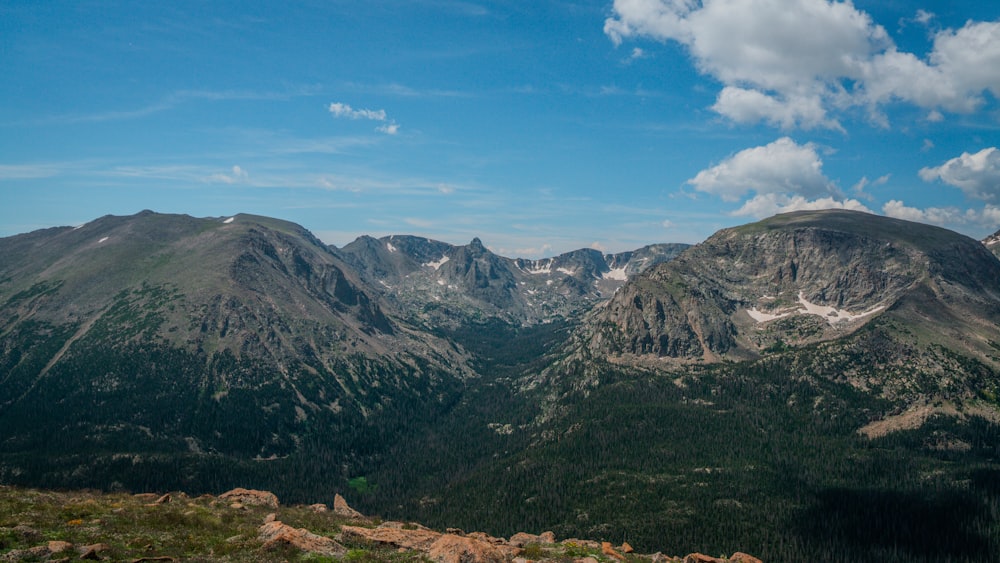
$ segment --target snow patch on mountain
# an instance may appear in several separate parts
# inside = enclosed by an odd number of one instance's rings
[[[421,265],[425,267],[430,267],[437,270],[451,259],[447,256],[443,256],[437,261],[425,263]]]
[[[747,314],[758,323],[768,322],[794,314],[809,314],[824,317],[831,326],[841,323],[852,321],[872,315],[884,309],[885,305],[880,305],[861,313],[852,313],[846,310],[837,309],[833,307],[816,304],[808,301],[800,291],[798,297],[800,308],[785,309],[774,312],[767,312],[761,311],[756,307],[746,310]]]
[[[552,273],[551,267],[552,261],[550,260],[546,260],[540,263],[536,263],[534,268],[522,269],[526,273],[534,275],[547,275]]]
[[[607,279],[619,281],[626,281],[628,278],[626,273],[626,269],[623,265],[623,267],[612,269],[610,271],[603,273],[602,278]]]

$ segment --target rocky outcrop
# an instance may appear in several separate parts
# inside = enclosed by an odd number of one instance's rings
[[[995,255],[1000,259],[1000,231],[998,231],[982,241],[985,246]]]
[[[539,535],[532,534],[521,532],[519,532],[510,537],[508,543],[513,546],[522,548],[530,544],[543,545],[550,545],[555,543],[555,537],[553,532],[545,532]]]
[[[346,548],[331,538],[314,534],[305,529],[296,529],[279,521],[275,520],[264,524],[259,529],[259,538],[264,541],[262,550],[268,551],[287,546],[309,553],[328,556],[339,556],[346,553]]]
[[[431,559],[440,563],[499,563],[512,560],[521,550],[502,539],[475,533],[463,535],[436,532],[425,528],[405,529],[411,527],[390,522],[373,529],[353,526],[342,526],[342,534],[346,541],[364,540],[381,545],[424,552]]]
[[[358,519],[363,519],[364,515],[349,506],[345,499],[340,494],[336,494],[334,500],[333,511],[336,515],[347,518]]]
[[[465,537],[452,534],[443,534],[431,545],[427,552],[429,558],[439,563],[504,563],[511,560],[520,550],[504,545],[497,545],[467,536]]]
[[[683,563],[762,563],[760,559],[741,552],[737,552],[728,558],[721,558],[713,557],[699,553],[693,553],[688,555],[683,559]]]
[[[242,488],[237,488],[218,496],[222,500],[227,501],[235,505],[244,506],[262,506],[277,509],[279,505],[277,496],[268,491],[250,490]]]
[[[401,523],[397,528],[396,523],[389,522],[383,524],[376,528],[368,528],[353,526],[341,526],[344,541],[365,541],[380,545],[385,545],[400,548],[426,552],[442,534],[426,529],[404,529]]]

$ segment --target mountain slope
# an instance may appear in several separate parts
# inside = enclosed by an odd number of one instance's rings
[[[576,314],[611,295],[628,277],[674,257],[688,245],[660,244],[621,254],[607,255],[591,249],[583,249],[541,260],[513,259],[497,255],[486,248],[478,238],[463,246],[456,246],[420,237],[395,235],[377,239],[362,237],[337,251],[344,259],[360,272],[369,285],[380,288],[382,293],[425,326],[453,326],[495,318],[517,325],[530,325]]]
[[[310,439],[340,428],[355,428],[355,435],[327,436],[321,448],[351,452],[350,440],[364,439],[362,427],[384,427],[380,432],[406,422],[410,409],[430,409],[449,400],[464,378],[472,375],[465,358],[452,345],[408,327],[325,245],[296,224],[245,215],[224,219],[201,219],[144,212],[132,217],[104,217],[75,229],[50,229],[0,241],[0,451],[31,461],[40,449],[62,445],[56,457],[67,460],[76,452],[108,450],[115,456],[148,452],[224,455],[242,459],[280,458],[307,449]],[[23,463],[0,467],[0,475],[25,471]]]
[[[873,420],[882,418],[886,429],[918,426],[935,413],[977,413],[997,419],[1000,380],[1000,264],[981,243],[944,229],[856,212],[822,211],[790,213],[741,227],[723,230],[671,261],[630,280],[608,303],[593,310],[576,334],[567,357],[532,384],[555,377],[576,388],[594,383],[600,371],[593,367],[604,359],[671,370],[688,365],[781,358],[806,378],[846,383],[866,394],[891,401]],[[587,374],[563,377],[562,372]]]
[[[938,324],[942,334],[968,340],[968,349],[979,351],[985,359],[1000,316],[1000,264],[977,242],[943,229],[854,212],[830,211],[791,213],[746,226],[723,230],[675,259],[631,281],[595,316],[591,347],[597,351],[713,361],[724,358],[753,358],[778,343],[798,345],[833,339],[848,334],[877,316],[917,315],[935,313],[927,322]]]

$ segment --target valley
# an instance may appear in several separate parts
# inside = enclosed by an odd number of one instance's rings
[[[464,247],[413,236],[363,237],[342,248],[328,247],[298,225],[247,215],[201,219],[148,212],[0,239],[0,484],[128,492],[176,491],[217,494],[241,485],[270,490],[289,502],[306,503],[341,492],[365,514],[509,536],[522,530],[552,530],[557,535],[631,544],[644,553],[751,553],[765,561],[984,561],[1000,550],[1000,265],[992,237],[980,242],[937,228],[852,211],[793,213],[722,231],[697,246],[659,244],[616,255],[584,250],[538,261],[499,257],[476,239]]]

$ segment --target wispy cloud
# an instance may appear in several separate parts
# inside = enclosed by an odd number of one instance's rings
[[[389,120],[384,109],[373,110],[371,109],[356,109],[347,104],[339,102],[334,102],[329,105],[328,110],[334,118],[343,118],[355,120],[370,120],[384,123],[375,130],[390,135],[396,135],[399,131],[400,126],[393,120]]]
[[[249,179],[249,173],[237,165],[234,165],[229,173],[216,173],[211,175],[206,179],[208,182],[215,183],[234,184],[244,182]]]

